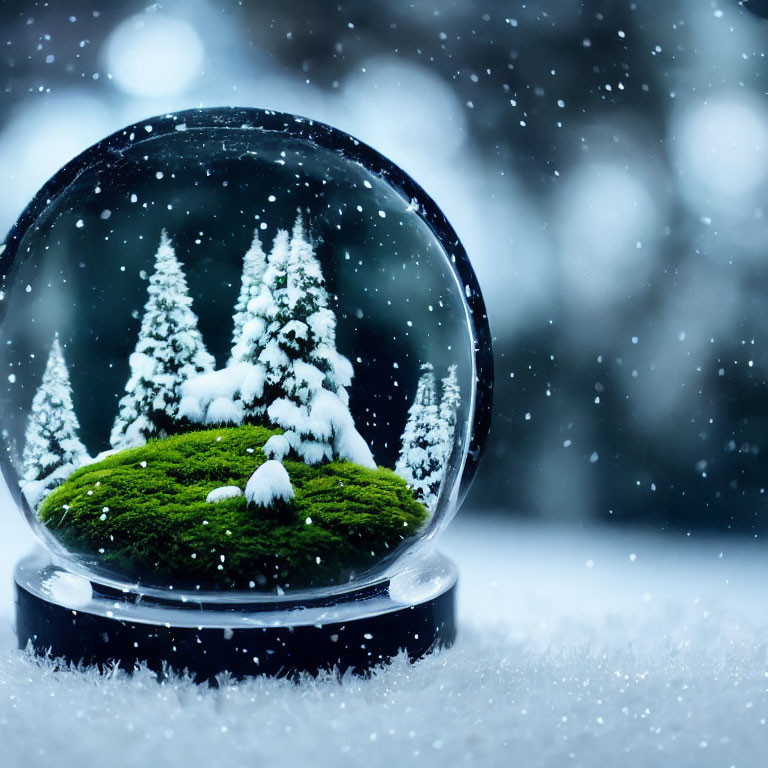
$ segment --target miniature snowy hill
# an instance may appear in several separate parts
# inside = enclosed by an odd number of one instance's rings
[[[169,584],[205,589],[284,590],[344,583],[357,574],[372,569],[420,531],[429,514],[403,479],[387,468],[372,469],[343,460],[313,466],[298,460],[269,461],[263,450],[267,443],[282,437],[279,432],[250,424],[232,428],[202,429],[152,441],[77,469],[44,499],[38,511],[42,521],[73,552],[146,583]]]
[[[291,233],[279,230],[268,255],[264,251],[257,231],[244,258],[240,293],[235,306],[231,353],[227,366],[217,371],[199,330],[184,270],[167,232],[162,230],[136,346],[128,361],[130,372],[111,431],[110,444],[116,452],[203,426],[258,424],[279,431],[263,448],[268,458],[280,461],[287,457],[315,465],[342,459],[376,471],[376,463],[351,414],[347,389],[353,377],[353,366],[336,348],[336,316],[331,309],[319,261],[299,213]],[[35,396],[27,426],[21,486],[28,503],[35,508],[78,467],[99,462],[105,451],[92,460],[78,436],[79,424],[73,408],[69,376],[57,334],[54,338],[44,378]]]
[[[68,372],[58,338],[54,338],[43,380],[34,398],[27,428],[22,493],[43,522],[67,546],[126,573],[165,573],[174,578],[233,585],[243,572],[260,573],[271,587],[274,579],[309,584],[338,582],[369,566],[414,533],[427,515],[435,513],[455,437],[459,393],[455,365],[449,368],[438,404],[433,366],[425,363],[403,437],[396,474],[377,467],[368,444],[357,430],[348,402],[354,367],[336,348],[336,320],[313,243],[299,214],[290,233],[279,229],[267,255],[256,232],[244,258],[240,292],[234,308],[231,353],[226,365],[217,371],[198,328],[184,271],[168,233],[162,231],[136,346],[128,361],[130,373],[110,435],[111,449],[91,458],[79,438]],[[206,463],[214,430],[239,445],[256,435],[228,476]],[[220,530],[213,525],[202,531],[188,527],[197,516],[220,517],[235,509],[246,517],[223,526],[226,538],[210,546]],[[290,543],[274,537],[277,518],[291,529]],[[197,446],[184,462],[175,459],[179,447]],[[262,517],[243,511],[256,499],[261,500]],[[293,526],[301,510],[314,527]],[[99,479],[85,499],[79,491],[93,478]],[[231,565],[244,560],[249,567],[239,570]],[[218,456],[227,468],[233,456]],[[127,472],[138,460],[141,472]],[[262,487],[270,478],[276,492]],[[330,516],[323,528],[323,509]],[[305,490],[312,485],[312,503]]]

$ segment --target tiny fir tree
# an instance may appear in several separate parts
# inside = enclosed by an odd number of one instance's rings
[[[323,388],[337,394],[343,403],[347,405],[349,398],[346,388],[351,382],[353,370],[350,362],[336,351],[336,316],[329,306],[328,295],[320,265],[311,242],[305,232],[302,217],[299,213],[293,229],[288,274],[287,294],[293,318],[308,327],[307,337],[296,336],[296,345],[301,357],[324,374]]]
[[[336,317],[328,307],[328,298],[321,269],[312,245],[305,233],[302,218],[298,216],[290,237],[282,229],[276,236],[259,296],[249,304],[249,313],[260,321],[252,324],[252,332],[244,335],[244,342],[240,347],[248,349],[241,359],[263,364],[268,380],[264,398],[268,402],[281,397],[296,397],[303,401],[307,398],[298,392],[302,385],[294,378],[293,363],[299,361],[315,366],[322,374],[323,387],[341,395],[345,403],[349,400],[346,391],[340,392],[351,381],[352,369],[348,361],[337,353],[335,335]],[[262,329],[259,337],[253,332]]]
[[[85,447],[78,437],[79,423],[73,407],[70,379],[57,333],[53,341],[40,387],[34,396],[27,424],[23,457],[24,480],[30,482],[43,479],[61,467],[70,466],[74,469],[88,455]]]
[[[416,396],[409,410],[406,425],[402,437],[402,446],[395,470],[412,488],[416,497],[431,511],[435,509],[443,474],[444,463],[442,458],[444,450],[441,434],[439,409],[437,403],[433,366],[429,362],[421,366],[422,373],[418,382]]]
[[[264,369],[267,389],[274,388],[284,377],[288,361],[279,346],[277,335],[283,323],[287,304],[287,273],[290,250],[289,234],[280,229],[275,236],[257,296],[249,300],[247,307],[249,319],[244,325],[239,344],[233,349],[232,362],[246,362]],[[266,397],[262,389],[261,397],[243,397],[244,417],[246,421],[258,423],[263,421]]]
[[[260,317],[249,312],[249,302],[258,296],[262,289],[264,274],[267,267],[267,258],[256,230],[250,247],[244,257],[240,292],[235,306],[232,351],[229,364],[240,362],[247,358],[249,351],[248,346],[245,342],[249,334],[253,334],[254,329],[249,327],[249,323],[258,322]],[[262,328],[257,328],[258,334],[262,333]]]
[[[163,437],[176,430],[181,384],[191,377],[214,370],[214,359],[207,351],[197,325],[197,317],[192,310],[186,278],[167,233],[163,229],[155,260],[154,271],[149,281],[148,294],[135,351],[130,357],[130,375],[110,437],[113,448],[122,448],[143,444],[149,437]]]
[[[266,378],[264,400],[267,404],[284,395],[284,383],[290,372],[292,360],[296,358],[298,348],[295,334],[290,331],[298,327],[291,324],[293,320],[288,291],[289,273],[291,266],[292,239],[287,232],[281,231],[276,239],[265,281],[265,291],[259,298],[254,307],[266,320],[263,332],[256,346],[258,353],[257,362],[264,367]]]
[[[453,364],[448,369],[448,375],[442,379],[442,393],[439,408],[439,427],[440,455],[443,466],[443,474],[444,476],[453,446],[457,423],[457,413],[460,402],[460,391],[457,376],[457,365]]]
[[[269,404],[266,412],[270,423],[286,430],[285,436],[294,451],[308,463],[314,464],[341,454],[355,457],[359,462],[369,466],[374,465],[370,452],[355,429],[348,408],[348,394],[346,389],[352,378],[352,366],[336,349],[336,316],[328,306],[328,297],[321,268],[313,246],[305,232],[302,218],[300,213],[293,227],[285,273],[285,281],[273,295],[275,309],[272,322],[266,327],[259,359],[266,369],[265,401]]]

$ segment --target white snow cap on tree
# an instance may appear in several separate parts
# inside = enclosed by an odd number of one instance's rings
[[[268,460],[259,466],[249,479],[246,485],[245,494],[248,503],[267,508],[271,507],[276,501],[289,502],[294,496],[294,491],[288,473],[280,462],[275,460]]]
[[[163,437],[167,434],[179,417],[178,413],[182,383],[196,375],[214,370],[214,359],[207,351],[197,325],[197,317],[191,309],[192,301],[189,297],[186,278],[167,233],[163,229],[155,260],[155,269],[149,281],[148,297],[135,350],[130,357],[130,377],[125,388],[126,393],[120,401],[118,415],[114,423],[110,439],[113,447],[122,448],[143,444],[148,437]]]
[[[41,383],[33,398],[25,434],[25,446],[23,452],[23,480],[27,482],[40,481],[62,468],[69,468],[71,472],[89,456],[78,435],[79,423],[73,407],[70,379],[57,333],[53,341]],[[69,473],[64,473],[62,480]]]
[[[395,470],[412,488],[415,494],[430,511],[434,511],[437,503],[441,481],[444,473],[443,448],[439,413],[436,394],[433,367],[429,362],[421,366],[422,373],[418,382],[416,396],[411,406],[402,439],[402,446]]]
[[[229,364],[240,362],[247,358],[247,344],[243,345],[243,331],[247,323],[255,318],[249,311],[249,302],[260,294],[267,265],[267,259],[257,230],[255,230],[252,243],[244,258],[240,292],[235,306],[232,351]]]
[[[290,453],[291,448],[290,444],[283,434],[273,435],[267,440],[262,449],[264,453],[267,457],[278,461],[282,461],[284,457]]]

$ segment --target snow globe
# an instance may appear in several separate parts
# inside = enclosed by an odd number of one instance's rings
[[[329,126],[287,114],[235,108],[196,110],[149,119],[106,138],[63,167],[32,200],[0,248],[0,336],[2,468],[17,503],[44,546],[17,567],[17,628],[20,645],[77,662],[189,670],[201,681],[218,675],[283,674],[329,668],[363,671],[405,649],[412,659],[454,640],[455,567],[435,551],[435,537],[452,517],[467,490],[488,430],[492,371],[489,330],[481,295],[463,247],[437,206],[407,175],[368,146]]]

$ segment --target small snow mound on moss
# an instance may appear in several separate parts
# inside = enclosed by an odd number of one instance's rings
[[[289,454],[291,446],[287,438],[283,435],[272,435],[267,441],[263,447],[263,452],[268,457],[280,461],[287,455]]]
[[[269,460],[259,466],[249,479],[246,486],[245,495],[248,502],[266,508],[272,506],[275,501],[290,501],[294,495],[294,491],[288,473],[280,462],[275,460]]]
[[[209,493],[206,498],[206,502],[211,503],[219,502],[226,499],[239,497],[243,494],[239,487],[230,485],[231,486],[224,486],[216,488]]]

